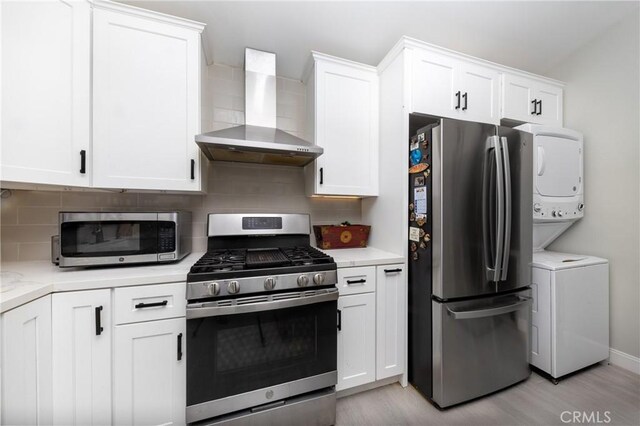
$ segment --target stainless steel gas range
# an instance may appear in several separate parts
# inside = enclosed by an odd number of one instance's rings
[[[308,214],[210,214],[208,218],[208,252],[192,267],[187,279],[187,422],[202,424],[285,424],[330,425],[335,423],[335,385],[337,381],[337,276],[336,265],[332,258],[310,246],[310,223]]]

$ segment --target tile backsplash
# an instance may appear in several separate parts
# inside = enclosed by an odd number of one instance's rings
[[[209,167],[208,192],[204,195],[193,195],[153,193],[67,191],[37,191],[13,190],[11,196],[1,200],[0,217],[1,261],[32,260],[50,260],[50,237],[57,233],[58,211],[109,210],[138,211],[183,209],[193,212],[193,251],[204,251],[206,247],[206,217],[208,213],[248,213],[255,212],[278,213],[309,213],[313,224],[339,223],[346,220],[355,223],[361,222],[361,201],[357,199],[311,198],[305,196],[303,169],[295,167],[234,163],[212,162]],[[216,130],[244,123],[244,74],[243,69],[214,64],[208,67],[208,75],[203,85],[202,131]],[[277,78],[277,121],[280,128],[302,138],[304,132],[305,86],[299,81]]]

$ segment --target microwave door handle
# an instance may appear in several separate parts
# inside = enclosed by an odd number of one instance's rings
[[[507,281],[507,276],[509,263],[512,219],[512,203],[511,178],[510,161],[508,147],[508,141],[506,137],[501,137],[500,140],[501,144],[503,168],[503,176],[504,182],[503,186],[504,196],[504,229],[503,233],[504,237],[504,242],[501,265],[501,281]]]

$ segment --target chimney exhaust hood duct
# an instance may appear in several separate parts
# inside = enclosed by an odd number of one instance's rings
[[[308,164],[323,153],[322,148],[276,128],[276,54],[245,48],[245,125],[201,134],[195,137],[195,141],[209,160],[301,166]]]

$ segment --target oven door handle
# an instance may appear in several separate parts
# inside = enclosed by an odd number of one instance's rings
[[[207,303],[187,304],[186,315],[187,319],[240,314],[267,311],[306,305],[338,300],[338,290],[330,292],[306,297],[299,297],[288,299],[250,303],[240,305],[220,306],[207,306]]]

